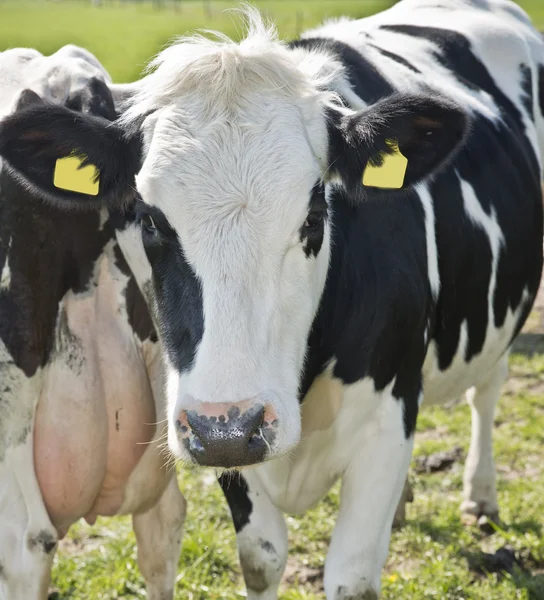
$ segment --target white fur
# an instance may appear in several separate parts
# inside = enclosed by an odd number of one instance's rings
[[[0,278],[0,290],[4,289],[8,289],[10,287],[11,279],[11,272],[9,264],[9,257],[11,248],[11,244],[12,240],[10,238],[7,247],[6,255],[4,265],[2,266]],[[1,163],[0,165],[0,171],[1,169]]]
[[[440,277],[438,265],[438,251],[436,241],[435,219],[432,196],[427,185],[421,184],[417,189],[418,194],[422,204],[425,214],[425,225],[427,253],[428,275],[432,294],[434,299],[437,300],[440,290]]]
[[[0,88],[3,92],[0,96],[0,118],[10,113],[13,109],[23,89],[31,89],[46,101],[63,104],[68,97],[69,93],[77,90],[86,85],[90,78],[95,77],[109,84],[111,80],[107,72],[95,57],[88,50],[72,45],[66,45],[50,56],[44,56],[34,49],[20,48],[10,49],[0,53]]]

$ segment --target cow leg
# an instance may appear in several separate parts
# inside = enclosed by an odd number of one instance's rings
[[[483,516],[499,524],[496,484],[496,474],[493,456],[492,435],[495,409],[501,393],[501,389],[508,373],[508,353],[497,363],[487,380],[467,392],[467,400],[471,408],[472,420],[471,442],[465,465],[464,478],[463,500],[461,507],[463,521],[468,524],[484,523]]]
[[[50,520],[46,510],[34,471],[32,443],[32,433],[30,432],[26,441],[18,447],[7,450],[5,463],[0,466],[0,600],[45,600],[47,596],[52,564],[58,541],[57,532]]]
[[[392,396],[383,394],[362,431],[357,450],[342,478],[340,507],[326,562],[324,583],[327,600],[375,600],[379,597],[381,572],[387,558],[393,520],[407,474],[413,447],[413,435],[406,440],[403,422],[403,403]]]
[[[247,589],[247,600],[278,600],[278,590],[285,567],[288,553],[287,528],[283,514],[272,502],[253,474],[249,473],[245,475],[224,475],[218,478],[230,508],[237,536],[238,552]]]
[[[171,478],[158,502],[145,513],[133,515],[133,528],[136,535],[138,550],[138,563],[142,574],[146,582],[148,600],[172,600],[174,596],[174,588],[181,545],[182,534],[186,508],[186,502],[179,489],[176,477],[173,473]]]

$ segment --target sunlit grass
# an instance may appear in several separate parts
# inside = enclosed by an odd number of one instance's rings
[[[71,43],[85,47],[95,54],[105,66],[115,81],[122,82],[137,79],[148,60],[170,41],[176,37],[199,28],[209,28],[223,31],[237,39],[240,34],[240,19],[227,9],[239,6],[235,1],[181,1],[179,11],[170,8],[159,11],[149,3],[125,3],[105,1],[101,8],[81,0],[55,2],[20,0],[8,0],[0,3],[0,51],[12,47],[33,47],[45,54],[53,53],[64,44]],[[257,0],[254,4],[277,23],[281,36],[292,39],[300,29],[317,25],[322,19],[345,14],[361,17],[371,14],[392,4],[391,0],[318,0],[309,2],[305,0]]]

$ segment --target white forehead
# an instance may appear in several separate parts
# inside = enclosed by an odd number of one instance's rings
[[[160,208],[180,237],[188,260],[193,263],[216,262],[219,254],[233,266],[243,261],[259,262],[279,244],[284,244],[299,227],[307,211],[311,190],[323,173],[320,161],[309,141],[302,117],[296,107],[277,99],[254,113],[250,123],[238,119],[202,124],[189,118],[188,124],[178,112],[160,117],[156,122],[144,165],[137,178],[137,187],[145,201]],[[232,263],[233,254],[239,259]]]
[[[328,57],[310,56],[288,50],[262,22],[257,13],[249,12],[250,34],[238,44],[224,38],[214,41],[198,38],[187,38],[164,51],[152,65],[157,69],[146,77],[123,117],[128,124],[150,112],[143,124],[145,160],[136,184],[145,201],[160,207],[186,244],[196,237],[207,237],[211,244],[219,237],[217,229],[240,229],[240,235],[229,238],[288,235],[291,227],[299,226],[307,208],[312,188],[325,171],[327,156],[327,139],[325,107],[337,99],[333,93],[321,91],[324,82],[335,76]]]
[[[281,98],[266,98],[256,94],[252,108],[239,114],[231,114],[229,119],[217,119],[207,122],[197,118],[198,106],[193,112],[187,107],[182,111],[166,110],[155,120],[143,167],[137,178],[138,188],[146,201],[155,202],[157,198],[163,206],[174,202],[176,210],[203,212],[211,202],[216,208],[222,204],[235,204],[253,211],[261,210],[282,194],[282,187],[288,186],[292,194],[311,188],[322,171],[323,164],[325,127],[315,127],[310,136],[303,116],[295,105]]]
[[[82,48],[72,45],[66,45],[50,56],[44,56],[36,50],[25,48],[17,48],[0,52],[0,117],[9,114],[12,110],[22,90],[30,88],[44,99],[57,104],[63,104],[71,92],[85,87],[89,80],[94,77],[107,83],[111,82],[110,76],[93,54]]]

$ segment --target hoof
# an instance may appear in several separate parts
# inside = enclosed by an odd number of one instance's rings
[[[500,519],[498,511],[495,511],[488,514],[481,513],[479,514],[475,514],[467,512],[463,513],[461,518],[463,525],[470,527],[478,527],[483,533],[492,534],[496,531],[493,525],[503,529],[505,524]]]

